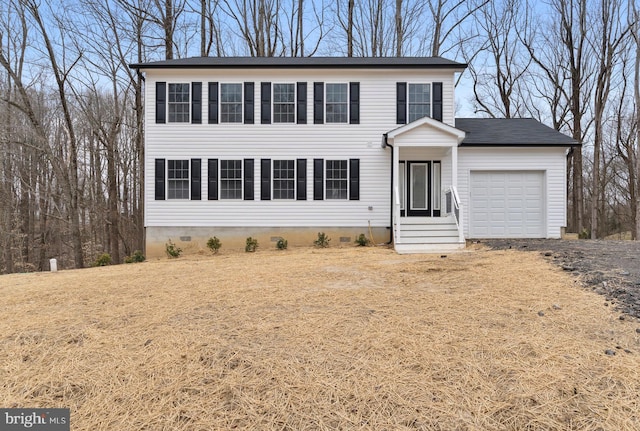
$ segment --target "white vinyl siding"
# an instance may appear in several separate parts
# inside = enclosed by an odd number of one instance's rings
[[[297,70],[280,69],[276,70],[238,69],[217,70],[215,79],[211,79],[211,70],[146,70],[145,138],[146,142],[145,225],[151,227],[191,226],[254,227],[364,227],[370,220],[372,228],[387,228],[390,224],[391,170],[389,149],[381,145],[383,134],[396,128],[396,81],[422,82],[428,74],[428,81],[443,82],[444,108],[444,122],[453,124],[454,71],[399,70],[392,73],[387,69],[377,70]],[[174,82],[203,82],[202,100],[208,100],[208,82],[215,81],[221,83],[254,82],[258,89],[261,82],[307,82],[307,124],[283,123],[261,124],[225,123],[215,124],[155,124],[155,81]],[[154,158],[176,159],[192,158],[227,160],[255,159],[254,200],[230,199],[191,201],[154,201]],[[313,124],[313,82],[336,83],[360,82],[360,123],[356,125],[345,123]],[[358,202],[342,199],[313,200],[313,159],[334,160],[360,159],[360,194]],[[267,201],[260,200],[260,159],[281,160],[306,159],[306,200],[274,199]],[[202,163],[202,195],[207,196],[207,163]],[[426,160],[442,160],[442,180],[448,182],[446,169],[450,169],[444,158],[434,156]],[[256,98],[253,117],[260,119],[260,104]],[[208,118],[208,105],[203,103],[202,118]],[[437,143],[442,141],[437,136],[431,140]]]

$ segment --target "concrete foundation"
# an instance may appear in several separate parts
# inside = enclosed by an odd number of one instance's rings
[[[259,228],[233,227],[146,227],[146,258],[162,257],[166,256],[165,245],[170,240],[183,250],[183,254],[193,254],[208,250],[206,244],[210,237],[216,236],[222,244],[221,251],[228,250],[243,251],[248,237],[257,238],[259,245],[258,249],[275,249],[278,239],[283,238],[287,240],[289,247],[304,246],[313,246],[319,232],[323,232],[331,239],[329,247],[344,246],[353,246],[357,237],[362,234],[369,238],[369,227],[364,227],[315,227],[311,228],[291,227],[263,227]],[[371,228],[375,244],[387,243],[390,239],[390,228]]]

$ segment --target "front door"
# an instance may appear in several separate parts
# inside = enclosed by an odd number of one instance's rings
[[[405,164],[401,162],[401,180],[406,187],[400,187],[401,193],[403,193],[402,206],[402,215],[427,217],[436,216],[440,216],[440,186],[441,182],[440,161],[407,161],[405,170]]]
[[[407,216],[430,216],[431,186],[431,171],[429,162],[408,162],[408,174],[407,189],[408,201]]]

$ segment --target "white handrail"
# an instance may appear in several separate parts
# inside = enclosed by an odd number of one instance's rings
[[[446,193],[446,210],[448,214],[453,214],[458,229],[459,239],[460,243],[465,241],[463,231],[463,208],[461,203],[459,197],[456,187],[450,186]]]

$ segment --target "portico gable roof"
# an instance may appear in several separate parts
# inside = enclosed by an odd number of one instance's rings
[[[457,146],[465,139],[465,132],[456,128],[429,117],[423,117],[412,122],[392,130],[384,134],[384,143],[393,146]],[[427,139],[420,139],[419,142],[411,138],[411,135],[417,134],[421,131],[426,132],[436,132],[437,135],[446,135],[451,138],[448,142],[437,140],[437,136],[433,136],[437,141],[431,142]]]

